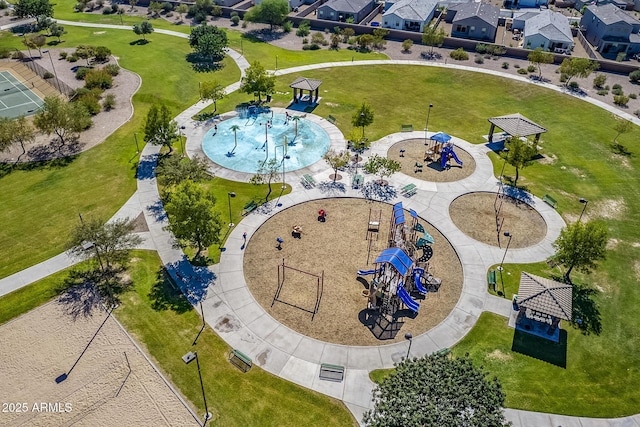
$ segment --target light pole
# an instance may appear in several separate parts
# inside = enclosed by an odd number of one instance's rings
[[[52,67],[55,78],[56,78],[56,82],[58,82],[58,78],[56,70],[51,56],[50,50],[45,50],[47,51],[42,51],[48,53]]]
[[[580,222],[583,215],[586,209],[587,205],[589,201],[583,198],[580,198],[579,201],[581,203],[584,205],[578,220],[578,222]]]
[[[427,115],[425,129],[425,140],[424,144],[427,145],[427,141],[428,127],[429,120],[431,108],[433,107],[433,104],[429,104],[428,114]]]
[[[413,336],[412,336],[411,332],[407,332],[405,335],[405,339],[409,341],[409,347],[408,345],[407,355],[405,359],[408,359],[409,357],[412,341]]]
[[[195,359],[196,360],[199,377],[199,381],[200,381],[203,398],[205,409],[204,421],[203,426],[206,425],[207,421],[211,419],[212,415],[208,410],[208,406],[207,404],[205,391],[202,378],[198,355],[197,356],[197,351],[193,351],[195,352],[190,352],[182,356],[182,361],[183,360],[185,364],[188,364]]]
[[[502,287],[502,293],[504,297],[505,295],[504,285],[503,278],[503,264],[507,254],[510,244],[511,240],[513,236],[509,231],[504,231],[504,236],[509,238],[504,254],[499,267],[497,268],[500,272],[501,283]]]
[[[136,152],[138,153],[140,152],[137,138],[137,132],[134,132],[134,138],[136,146]]]
[[[229,216],[229,220],[230,218],[229,224],[229,228],[234,227],[234,223],[232,221],[231,202],[231,198],[236,196],[235,192],[228,192],[228,198]]]

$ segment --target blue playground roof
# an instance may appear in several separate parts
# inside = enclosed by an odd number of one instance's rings
[[[404,224],[405,222],[404,212],[402,204],[402,202],[399,202],[393,206],[393,210],[394,222],[395,225]]]
[[[388,248],[383,251],[378,257],[375,261],[375,263],[389,263],[403,276],[407,275],[413,264],[413,262],[403,249],[399,248]]]

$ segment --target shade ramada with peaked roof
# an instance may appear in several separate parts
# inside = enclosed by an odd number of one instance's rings
[[[488,120],[491,124],[488,138],[489,142],[492,142],[495,128],[498,127],[511,136],[525,137],[531,135],[535,135],[535,141],[539,141],[540,134],[547,132],[545,128],[518,113],[490,118]]]
[[[520,285],[518,293],[518,306],[559,319],[570,321],[572,318],[572,286],[534,275],[523,271],[521,274]]]
[[[312,79],[307,78],[303,77],[298,77],[295,81],[290,84],[290,86],[293,90],[293,100],[296,104],[298,102],[300,97],[302,97],[303,91],[309,91],[309,103],[311,104],[317,102],[319,98],[319,87],[322,83],[322,80]],[[314,91],[315,93],[315,101],[314,98]]]

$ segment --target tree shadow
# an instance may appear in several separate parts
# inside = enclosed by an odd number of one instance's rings
[[[28,150],[26,154],[33,162],[40,162],[72,156],[76,156],[80,154],[85,144],[80,142],[77,138],[69,139],[63,146],[58,139],[51,140],[48,144],[34,147]]]
[[[358,318],[361,323],[368,328],[375,338],[379,340],[391,340],[395,338],[405,323],[401,321],[398,321],[395,317],[391,320],[388,319],[375,310],[365,309],[358,313]]]
[[[566,369],[567,349],[567,332],[561,328],[558,343],[518,330],[515,331],[511,350],[560,367]]]
[[[282,38],[288,34],[283,31],[277,31],[266,28],[262,29],[257,29],[246,32],[243,38],[248,39],[252,41],[257,41],[267,43],[278,40]]]
[[[624,156],[629,157],[633,156],[633,153],[628,150],[625,146],[621,144],[616,142],[617,143],[611,143],[610,146],[611,149],[614,154],[620,155]]]
[[[151,42],[148,40],[142,39],[138,39],[131,42],[130,43],[131,46],[140,45],[145,45]]]
[[[207,72],[213,72],[221,70],[224,67],[222,61],[223,57],[217,57],[205,56],[200,54],[196,52],[192,52],[186,55],[186,61],[190,63],[194,71],[206,73]]]
[[[189,262],[184,254],[181,259],[172,263],[166,265],[166,271],[173,281],[187,298],[190,304],[194,304],[206,298],[208,286],[215,284],[216,276],[213,272],[206,267],[200,266],[195,266]]]
[[[323,181],[318,184],[318,189],[324,194],[331,195],[335,195],[341,193],[345,193],[346,189],[345,184],[341,182],[327,181]]]
[[[15,162],[0,162],[0,179],[10,174],[15,171],[31,171],[40,170],[57,169],[65,167],[72,163],[79,155],[71,155],[64,157],[60,157],[47,160],[34,161],[14,163]]]
[[[361,186],[361,191],[365,198],[369,200],[376,200],[385,202],[393,199],[397,196],[397,192],[395,188],[391,186],[387,185],[381,185],[375,181],[370,181]]]
[[[503,185],[503,193],[507,196],[520,202],[523,202],[530,205],[534,205],[534,200],[532,195],[528,192],[528,188],[525,186],[521,186],[515,187],[511,185]],[[505,177],[505,181],[508,181],[509,179]]]
[[[137,178],[143,180],[151,179],[155,178],[155,170],[158,160],[158,154],[147,155],[141,156],[138,163],[138,167],[136,175]]]
[[[151,214],[157,222],[161,222],[167,220],[167,215],[165,209],[164,211],[164,206],[161,200],[157,200],[157,201],[150,205],[146,206],[147,211],[151,213]]]
[[[588,335],[592,333],[596,335],[600,335],[602,330],[601,316],[598,305],[595,301],[595,297],[601,293],[597,290],[580,284],[573,284],[572,301],[573,307],[572,318],[573,316],[572,324],[575,328],[580,330],[584,335]]]
[[[156,274],[156,280],[151,290],[148,295],[151,301],[151,306],[153,310],[160,311],[171,310],[179,314],[192,310],[192,306],[182,292],[175,286],[167,272],[163,267]]]

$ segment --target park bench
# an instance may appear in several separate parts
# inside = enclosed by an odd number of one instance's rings
[[[557,202],[553,197],[547,194],[545,194],[542,200],[555,209],[556,208],[558,203]]]
[[[312,176],[308,174],[304,174],[306,175],[303,175],[304,180],[307,182],[310,187],[315,187],[316,183],[316,182]]]
[[[337,120],[334,116],[330,115],[327,116],[327,122],[328,120],[331,124],[335,124]]]
[[[401,193],[403,194],[416,188],[416,185],[412,183],[407,185],[403,187],[402,186]]]
[[[411,189],[404,192],[404,196],[406,197],[410,197],[416,194],[417,191],[417,187],[415,187]]]
[[[433,355],[438,356],[445,356],[449,354],[450,353],[450,349],[448,348],[443,348],[433,353]]]
[[[342,366],[324,363],[321,366],[319,377],[322,380],[333,381],[338,382],[342,382],[344,378],[344,367]]]
[[[242,216],[244,216],[250,213],[258,207],[257,203],[253,200],[249,202],[243,207]]]
[[[252,365],[252,360],[246,355],[238,350],[233,349],[230,354],[229,361],[243,372],[247,372],[251,369]]]
[[[487,279],[489,287],[493,290],[495,291],[496,281],[496,271],[494,270],[490,270],[487,275]]]
[[[402,124],[401,127],[401,131],[404,132],[409,132],[413,131],[413,126],[410,124]]]

